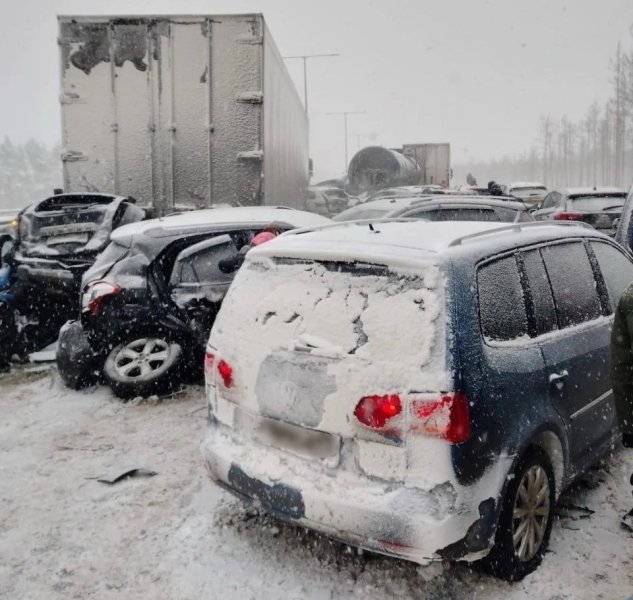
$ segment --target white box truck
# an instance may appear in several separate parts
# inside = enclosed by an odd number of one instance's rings
[[[149,16],[125,17],[59,16],[59,30],[64,191],[99,191],[132,196],[159,215],[185,208],[200,208],[220,203],[251,205],[268,204],[302,207],[309,176],[308,120],[300,99],[261,14],[208,16]]]
[[[448,187],[452,176],[452,172],[450,166],[450,144],[446,143],[425,143],[423,144],[404,144],[402,150],[403,154],[414,161],[420,166],[421,176],[419,183],[425,185],[431,185],[433,184]]]

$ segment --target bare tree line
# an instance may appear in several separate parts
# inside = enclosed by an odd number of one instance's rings
[[[50,148],[38,142],[31,140],[23,144],[13,144],[6,136],[0,144],[0,208],[20,208],[53,194],[53,188],[61,186],[61,170],[60,151],[59,147]]]
[[[573,121],[565,116],[558,118],[551,115],[544,115],[540,118],[535,143],[528,151],[518,156],[456,166],[455,184],[462,183],[467,172],[471,172],[484,184],[490,179],[502,182],[522,180],[540,181],[550,187],[610,185],[627,188],[633,181],[633,45],[626,51],[619,42],[610,66],[612,91],[610,98],[602,104],[596,101],[589,106],[584,117],[578,121]]]

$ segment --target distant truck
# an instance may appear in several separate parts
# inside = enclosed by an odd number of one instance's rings
[[[449,186],[452,175],[450,164],[450,144],[446,143],[429,143],[425,144],[404,144],[402,151],[405,156],[413,160],[419,165],[421,172],[421,179],[418,184],[427,185],[431,185],[435,184],[445,187]]]
[[[348,191],[353,194],[361,194],[365,192],[372,192],[382,188],[415,185],[440,185],[444,187],[448,186],[451,178],[450,159],[450,145],[446,143],[439,144],[406,144],[400,149],[390,149],[379,146],[371,146],[362,149],[353,156],[350,162],[348,170]]]
[[[304,192],[309,180],[308,120],[299,97],[262,15],[112,17],[59,16],[59,28],[64,192],[100,192],[131,196],[157,216],[186,208],[201,208],[220,203],[251,205],[271,204],[304,207]]]

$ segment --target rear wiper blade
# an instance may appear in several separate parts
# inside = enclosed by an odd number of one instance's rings
[[[602,211],[604,211],[617,208],[623,208],[623,205],[621,204],[617,204],[619,205],[613,205],[602,208]]]

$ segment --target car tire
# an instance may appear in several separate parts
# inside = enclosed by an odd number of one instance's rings
[[[64,384],[70,389],[77,390],[96,384],[99,380],[100,373],[102,369],[103,357],[93,351],[86,335],[79,321],[69,321],[60,329],[56,354],[56,361],[58,372]]]
[[[172,392],[180,386],[183,376],[181,370],[184,354],[182,346],[177,342],[166,337],[155,337],[147,336],[143,337],[139,335],[120,344],[113,348],[106,358],[103,371],[104,377],[116,396],[124,399]]]
[[[555,481],[552,465],[547,453],[537,447],[532,447],[519,459],[513,471],[513,475],[508,484],[503,499],[493,547],[490,553],[482,562],[483,568],[491,574],[508,581],[519,581],[538,567],[547,548],[554,516],[555,500]]]

